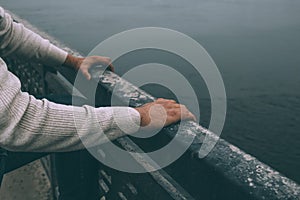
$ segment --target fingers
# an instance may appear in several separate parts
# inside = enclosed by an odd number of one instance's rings
[[[87,68],[83,68],[82,70],[81,68],[81,71],[84,76],[87,80],[90,80],[91,78],[91,76]]]
[[[100,64],[109,65],[111,64],[111,59],[109,57],[99,56],[91,56],[84,59],[86,60],[86,61],[91,64],[98,65]]]
[[[181,120],[190,120],[197,121],[195,116],[191,113],[185,105],[179,104],[174,100],[159,98],[154,102],[163,105],[165,109],[169,116],[173,118],[174,122]]]
[[[89,69],[92,67],[99,65],[108,66],[108,69],[113,72],[114,72],[114,67],[111,63],[111,59],[109,57],[97,56],[91,56],[84,58],[79,58],[78,56],[78,60],[80,60],[78,68],[82,73],[87,80],[90,80],[91,78],[91,74],[89,73]]]
[[[94,60],[95,58],[93,65],[101,64],[107,66],[108,66],[109,70],[113,72],[114,72],[114,67],[111,63],[111,59],[109,57],[95,56],[94,55]]]
[[[181,120],[191,120],[196,121],[196,117],[188,110],[186,106],[181,104],[180,106],[181,112]]]
[[[174,103],[175,105],[176,101],[175,100],[160,98],[158,98],[155,102],[162,104],[167,103]]]
[[[115,69],[113,65],[111,64],[109,65],[108,66],[110,71],[115,72]]]
[[[179,104],[175,102],[177,101],[167,99],[159,98],[155,101],[150,103],[147,103],[142,106],[135,109],[140,113],[141,119],[141,126],[144,127],[149,125],[148,129],[149,128],[159,128],[163,125],[160,123],[164,122],[163,126],[167,126],[171,124],[175,123],[181,120],[191,120],[196,121],[196,117],[191,113],[185,105]],[[161,112],[161,109],[164,109],[164,112]],[[152,111],[151,116],[150,113],[151,109]]]

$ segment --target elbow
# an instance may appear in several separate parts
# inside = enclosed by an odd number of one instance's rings
[[[24,134],[20,134],[20,133],[16,127],[10,128],[11,127],[6,127],[6,129],[0,131],[0,147],[7,150],[12,151],[27,151],[30,146],[31,141],[29,137]]]

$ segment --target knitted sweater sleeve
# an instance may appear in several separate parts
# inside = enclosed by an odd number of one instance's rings
[[[89,106],[76,107],[57,104],[50,102],[46,99],[38,100],[27,93],[21,91],[21,85],[19,79],[7,70],[7,66],[0,57],[0,147],[13,151],[36,152],[60,152],[78,150],[86,147],[98,145],[121,136],[125,133],[132,133],[138,131],[140,120],[140,115],[135,109],[127,107],[108,107],[96,108]],[[37,59],[47,63],[56,64],[60,64],[65,60],[66,53],[53,45],[36,34],[30,31],[20,24],[14,23],[9,15],[0,7],[0,56],[11,54],[28,57],[32,59]]]
[[[30,30],[26,28],[23,24],[14,22],[10,15],[0,6],[0,56],[6,56],[12,54],[17,57],[20,57],[24,59],[29,59],[33,61],[37,61],[48,65],[57,66],[61,65],[65,60],[67,56],[67,52],[57,47],[49,42],[49,40],[44,39]]]

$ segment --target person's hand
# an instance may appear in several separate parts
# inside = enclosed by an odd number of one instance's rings
[[[84,75],[87,80],[89,80],[91,79],[91,75],[89,71],[89,69],[95,66],[99,65],[108,66],[110,71],[113,71],[114,73],[114,68],[112,64],[111,63],[111,59],[108,57],[98,56],[80,57],[76,57],[72,55],[68,54],[68,55],[64,63],[63,62],[63,66],[69,67],[79,71]]]
[[[192,120],[196,121],[196,117],[186,108],[186,106],[176,103],[174,100],[169,100],[160,98],[155,101],[150,103],[144,104],[143,106],[135,108],[140,114],[141,120],[141,124],[140,122],[141,127],[145,127],[148,129],[158,129],[169,125],[177,122],[180,120]]]

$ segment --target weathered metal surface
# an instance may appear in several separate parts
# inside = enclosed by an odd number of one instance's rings
[[[193,197],[186,191],[162,169],[160,170],[154,171],[154,166],[152,165],[158,165],[150,158],[148,156],[146,160],[144,156],[139,156],[136,154],[131,154],[136,161],[142,166],[149,171],[149,173],[157,183],[163,187],[169,194],[174,200],[182,200],[193,199]],[[144,153],[134,142],[127,137],[123,137],[116,140],[127,150],[127,151]],[[151,160],[150,162],[148,161]]]
[[[240,188],[254,197],[260,199],[300,199],[300,189],[299,185],[250,155],[245,153],[237,147],[220,138],[210,131],[193,122],[182,122],[184,135],[187,137],[196,136],[196,139],[188,150],[192,158],[201,160],[201,158],[198,154],[204,137],[208,137],[209,140],[218,140],[217,144],[207,157],[203,159],[205,163],[211,167],[215,168],[219,171],[229,180],[237,184]],[[112,92],[121,100],[123,99],[130,98],[130,106],[135,107],[154,100],[154,97],[141,90],[112,72],[107,71],[98,77],[94,77],[95,79],[100,78],[100,84]],[[172,138],[176,134],[178,125],[165,128],[165,132]],[[180,142],[185,142],[184,140]]]
[[[173,199],[178,200],[193,199],[182,187],[165,172],[162,170],[146,174],[135,175],[126,173],[119,172],[108,168],[102,165],[99,171],[99,186],[105,195],[106,199],[144,199],[148,196],[149,197],[145,199],[150,199],[153,197],[153,193],[156,192],[156,199]],[[47,76],[50,82],[51,80],[55,80],[62,85],[61,86],[59,91],[60,93],[62,89],[66,93],[72,94],[72,87],[61,77],[56,77],[52,74],[48,74]],[[136,145],[127,137],[123,137],[118,139],[121,145],[128,150],[142,152],[142,150]],[[152,166],[148,163],[144,162],[142,158],[134,157],[135,161],[148,166],[143,166],[146,168],[151,168]],[[148,184],[152,185],[151,190],[150,188],[146,188],[144,184],[139,184],[142,180]],[[54,90],[55,86],[51,85],[49,90]],[[137,182],[136,180],[141,180]]]
[[[155,194],[158,199],[170,199],[181,200],[194,199],[183,188],[164,171],[162,170],[148,173],[150,174],[135,175],[130,175],[127,173],[123,173],[112,170],[104,166],[103,165],[99,172],[100,176],[99,182],[99,186],[106,195],[107,199],[138,199],[145,198],[148,194],[148,199],[151,199],[153,196],[153,192],[161,191]],[[66,82],[66,79],[60,76],[56,76],[52,74],[48,74],[46,79],[49,81],[54,81],[61,86],[59,90],[60,93],[62,89],[66,93],[72,94],[73,89],[71,85]],[[135,152],[143,152],[132,140],[125,136],[116,140],[127,150]],[[132,155],[135,161],[142,165],[146,170],[147,168],[150,172],[153,168],[152,163],[147,162],[143,157],[139,157],[135,155]],[[138,175],[140,179],[147,180],[147,184],[151,184],[153,185],[151,189],[147,188],[140,188],[146,185],[140,185],[136,182],[133,184],[130,178],[135,177],[136,180]],[[105,172],[107,171],[114,174],[115,178],[114,177],[112,182],[112,177]],[[54,90],[56,88],[55,84],[50,86],[50,90]],[[103,170],[105,167],[106,171]],[[78,94],[82,95],[81,93]],[[139,192],[144,191],[141,193]]]

